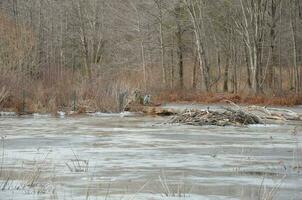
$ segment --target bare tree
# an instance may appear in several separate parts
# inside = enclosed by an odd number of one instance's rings
[[[299,8],[298,5],[298,1],[296,0],[292,0],[292,1],[290,9],[290,20],[292,36],[292,40],[293,56],[294,77],[294,85],[295,91],[297,94],[300,90],[300,70],[298,66],[298,62],[297,47],[297,22],[298,12],[300,12],[296,9]]]
[[[279,0],[168,0],[77,0],[73,1],[63,0],[59,1],[49,0],[1,0],[0,5],[0,66],[1,70],[0,89],[4,86],[10,90],[15,84],[2,83],[6,73],[15,76],[18,88],[13,90],[21,94],[20,88],[26,89],[33,95],[39,90],[33,87],[44,87],[54,91],[59,87],[70,87],[66,91],[78,89],[77,84],[85,84],[83,96],[91,98],[93,91],[104,91],[108,94],[113,94],[112,88],[116,88],[120,91],[129,90],[130,84],[147,92],[156,92],[162,89],[184,89],[190,82],[190,88],[206,92],[233,92],[239,94],[249,92],[253,94],[266,93],[279,95],[283,92],[301,94],[302,76],[302,51],[302,4],[300,0],[283,1]],[[62,94],[59,100],[56,92],[50,94],[47,98],[64,105],[68,102],[68,95]],[[101,87],[94,88],[94,83],[104,81]],[[100,94],[95,99],[102,99]],[[128,83],[122,86],[123,81]]]
[[[86,73],[90,79],[91,78],[92,70],[92,65],[100,64],[102,61],[102,55],[105,42],[103,31],[102,16],[100,12],[101,11],[102,1],[95,0],[91,1],[83,0],[77,0],[75,7],[77,15],[79,22],[78,28],[79,32],[78,32],[83,53],[85,61],[86,69]]]
[[[263,49],[262,47],[265,33],[266,19],[268,0],[256,0],[246,1],[240,0],[240,4],[242,15],[242,21],[238,21],[237,19],[234,19],[239,31],[243,38],[247,49],[249,59],[249,63],[251,70],[251,79],[253,92],[256,94],[260,92],[261,86],[260,73],[262,62],[261,58]]]
[[[158,16],[159,32],[160,43],[161,55],[161,61],[162,75],[162,79],[163,87],[166,88],[167,80],[167,75],[165,63],[165,53],[166,55],[164,40],[164,30],[163,32],[164,24],[163,26],[164,20],[163,6],[163,0],[154,0],[155,3],[158,9]]]
[[[204,8],[203,1],[183,0],[190,15],[191,19],[194,29],[197,51],[199,62],[200,69],[202,74],[206,91],[210,91],[210,80],[209,69],[209,65],[206,54],[203,39],[204,32],[205,26],[204,28],[203,10]]]
[[[271,63],[269,66],[267,77],[268,80],[267,80],[269,88],[272,88],[274,84],[274,78],[273,80],[274,74],[274,69],[277,63],[276,58],[276,47],[277,31],[278,13],[278,9],[281,4],[282,0],[271,0],[270,3],[270,8],[269,13],[268,11],[270,17],[270,21],[268,22],[270,30],[270,43],[271,59]]]

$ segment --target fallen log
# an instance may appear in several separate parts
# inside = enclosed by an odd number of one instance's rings
[[[164,108],[157,106],[151,106],[135,105],[136,106],[132,105],[129,109],[126,109],[126,111],[133,112],[141,112],[147,115],[151,115],[166,116],[176,115],[177,113],[178,112],[171,108]]]
[[[177,114],[177,112],[173,109],[169,108],[155,107],[149,106],[145,106],[144,108],[143,106],[142,112],[149,115],[167,116],[169,116]]]

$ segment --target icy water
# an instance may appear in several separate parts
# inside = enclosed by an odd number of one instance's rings
[[[0,199],[26,200],[37,199],[102,199],[143,200],[176,199],[193,200],[260,199],[302,199],[302,144],[302,124],[263,125],[244,127],[199,127],[165,124],[168,118],[134,116],[122,117],[118,114],[58,118],[47,116],[19,117],[0,117],[1,154],[0,189]]]

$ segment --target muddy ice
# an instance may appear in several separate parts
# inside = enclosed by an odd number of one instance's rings
[[[217,127],[213,126],[199,127],[166,124],[167,118],[112,114],[103,115],[99,113],[91,116],[63,117],[57,118],[45,115],[39,115],[23,117],[0,117],[1,153],[0,190],[0,199],[12,199],[16,200],[37,199],[123,199],[127,200],[146,199],[183,199],[187,200],[208,199],[302,199],[302,154],[301,150],[302,130],[302,124],[257,125],[244,127]]]

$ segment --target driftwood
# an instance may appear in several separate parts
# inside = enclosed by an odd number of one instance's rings
[[[280,120],[284,121],[288,120],[301,121],[302,119],[302,115],[301,113],[297,113],[293,111],[285,109],[274,108],[270,108],[257,106],[247,106],[249,107],[244,107],[242,108],[251,113],[253,113],[261,117],[262,119],[267,120]]]
[[[302,113],[297,113],[291,110],[286,109],[282,108],[272,108],[264,106],[264,107],[252,105],[250,106],[240,106],[232,102],[228,102],[232,107],[235,106],[237,110],[240,110],[246,113],[251,114],[256,116],[260,119],[265,122],[268,121],[290,121],[288,120],[297,121],[302,121]]]

